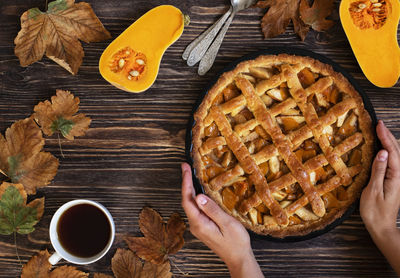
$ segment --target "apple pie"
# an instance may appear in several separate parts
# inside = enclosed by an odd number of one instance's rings
[[[308,57],[281,54],[261,56],[253,60],[241,62],[231,71],[224,73],[206,95],[194,116],[195,124],[192,131],[192,155],[195,174],[207,194],[228,213],[240,221],[247,228],[259,234],[277,237],[300,236],[323,228],[341,216],[359,196],[362,188],[367,183],[373,155],[374,136],[370,116],[364,107],[362,98],[345,77],[330,66]]]

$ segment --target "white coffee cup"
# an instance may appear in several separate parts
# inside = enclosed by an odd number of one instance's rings
[[[113,219],[110,213],[104,206],[97,202],[89,200],[82,199],[78,199],[66,203],[59,208],[53,216],[51,221],[49,231],[51,244],[56,252],[49,258],[49,262],[53,265],[62,259],[72,263],[81,265],[88,264],[92,263],[100,259],[108,252],[112,245],[114,240],[115,234],[115,227]],[[70,253],[64,249],[60,242],[58,237],[57,226],[61,216],[67,210],[72,207],[81,204],[88,204],[93,206],[99,209],[104,213],[108,220],[110,225],[110,237],[107,244],[102,251],[95,255],[90,257],[78,257]]]

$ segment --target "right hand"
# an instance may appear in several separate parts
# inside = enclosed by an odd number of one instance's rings
[[[393,232],[397,230],[396,225],[396,221],[400,205],[400,147],[392,133],[387,128],[382,121],[379,121],[376,129],[378,137],[382,143],[383,149],[379,151],[373,163],[372,168],[371,177],[367,187],[363,190],[360,202],[360,214],[369,232],[373,235],[381,235],[387,232]]]
[[[400,274],[400,231],[397,227],[396,222],[398,213],[400,206],[400,148],[395,138],[392,134],[380,120],[377,126],[377,135],[381,142],[384,149],[379,151],[373,163],[371,177],[369,183],[362,193],[360,204],[360,213],[365,225],[373,240],[377,246],[399,276]]]

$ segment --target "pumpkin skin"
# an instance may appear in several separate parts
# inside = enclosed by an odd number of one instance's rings
[[[131,25],[112,42],[104,51],[101,56],[99,63],[99,70],[104,79],[116,87],[128,92],[139,93],[145,91],[153,84],[157,77],[162,57],[167,48],[177,40],[182,34],[184,27],[184,18],[182,12],[176,7],[169,5],[161,5],[149,11],[142,16]],[[145,55],[146,59],[146,68],[141,77],[137,80],[128,80],[127,76],[113,71],[110,65],[114,55],[127,47],[134,50],[134,51]]]
[[[370,82],[379,87],[392,87],[397,81],[400,75],[400,49],[397,40],[397,28],[400,16],[400,7],[399,0],[370,1],[348,0],[342,0],[339,8],[341,22],[347,37],[349,41],[355,56],[363,72]],[[356,24],[351,12],[355,4],[362,2],[368,6],[374,3],[385,3],[387,15],[382,24],[371,28],[363,28]]]

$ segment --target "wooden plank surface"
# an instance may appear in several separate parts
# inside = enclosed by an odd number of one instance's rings
[[[46,197],[45,213],[35,232],[27,236],[18,235],[17,240],[22,261],[26,262],[35,252],[47,248],[52,251],[48,235],[48,228],[51,217],[57,208],[67,201],[78,198],[85,198],[99,201],[107,207],[114,217],[117,229],[116,241],[111,251],[97,263],[78,268],[88,272],[101,272],[111,274],[110,261],[117,247],[126,247],[122,237],[126,234],[139,235],[138,214],[142,207],[146,205],[153,207],[166,217],[177,210],[184,216],[180,203],[180,164],[184,159],[184,140],[186,125],[195,101],[212,78],[231,61],[248,53],[273,46],[294,46],[311,50],[329,57],[348,70],[363,87],[371,101],[379,118],[384,120],[396,136],[400,138],[400,83],[389,89],[381,89],[372,85],[361,73],[339,22],[326,34],[311,32],[303,43],[295,35],[291,26],[285,34],[273,39],[264,40],[260,28],[259,21],[263,14],[260,9],[248,9],[239,13],[235,18],[222,45],[214,66],[208,74],[202,77],[197,75],[197,68],[189,68],[181,58],[184,48],[198,35],[215,21],[228,7],[229,1],[223,0],[183,1],[90,0],[94,10],[114,38],[144,13],[159,4],[173,4],[191,17],[191,24],[185,30],[181,38],[167,50],[163,58],[158,78],[151,89],[141,94],[130,94],[115,88],[102,79],[98,71],[98,59],[110,41],[90,44],[84,44],[85,56],[78,75],[73,76],[46,58],[26,68],[21,67],[13,51],[13,41],[20,28],[19,17],[26,10],[32,7],[44,8],[44,0],[1,0],[0,8],[0,131],[4,132],[13,122],[26,117],[31,113],[35,104],[49,98],[59,89],[70,90],[81,99],[81,110],[94,120],[88,133],[72,142],[61,140],[65,158],[61,157],[56,136],[47,139],[45,148],[60,159],[60,167],[57,176],[49,186],[39,191],[38,195]],[[358,210],[350,218],[334,230],[324,235],[304,242],[290,243],[270,242],[261,238],[253,239],[252,244],[257,259],[267,277],[374,277],[396,277],[394,273],[373,243],[363,225]],[[229,277],[228,269],[213,253],[187,231],[185,235],[186,244],[180,252],[171,258],[174,264],[192,277]],[[20,275],[20,266],[16,258],[13,239],[7,236],[0,236],[0,277],[15,277]],[[171,266],[175,277],[183,277],[176,267]]]

